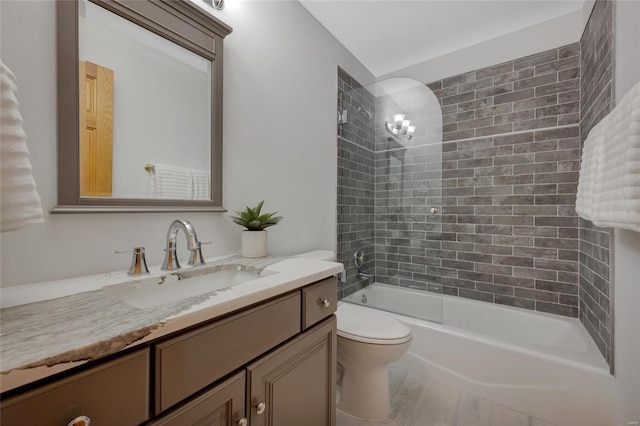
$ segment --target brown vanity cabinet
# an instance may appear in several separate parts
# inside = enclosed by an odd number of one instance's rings
[[[333,314],[336,308],[337,282],[335,278],[329,278],[241,310],[222,318],[151,343],[148,347],[84,369],[53,382],[2,400],[0,423],[4,426],[22,425],[65,426],[78,416],[88,416],[92,425],[217,426],[335,426],[336,318]]]
[[[26,425],[51,426],[67,426],[72,420],[81,416],[89,417],[92,425],[135,425],[140,424],[149,418],[149,352],[146,348],[102,364],[51,383],[2,401],[0,415],[1,426]]]
[[[156,390],[155,415],[159,413],[237,369],[300,332],[300,292],[295,292],[269,302],[264,303],[213,323],[154,345]]]
[[[336,317],[332,316],[288,343],[264,356],[247,367],[247,410],[251,426],[331,426],[335,424],[336,328]]]
[[[184,426],[188,425],[211,426],[244,426],[248,425],[245,415],[245,374],[243,370],[242,372],[225,381],[166,415],[155,421],[150,422],[148,426]]]

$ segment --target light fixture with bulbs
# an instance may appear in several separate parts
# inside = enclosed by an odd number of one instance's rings
[[[393,117],[393,124],[388,121],[385,122],[386,130],[393,135],[398,142],[402,142],[404,138],[407,141],[411,140],[414,134],[416,129],[416,125],[411,125],[411,121],[406,119],[406,114],[394,114]]]
[[[224,0],[204,0],[204,2],[208,4],[214,8],[218,10],[220,10],[224,9],[225,3],[224,5]]]

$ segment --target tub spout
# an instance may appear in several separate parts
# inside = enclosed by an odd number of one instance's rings
[[[374,276],[366,273],[360,272],[357,273],[357,278],[360,280],[368,280],[372,278]]]

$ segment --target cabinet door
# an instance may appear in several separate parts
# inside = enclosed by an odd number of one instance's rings
[[[190,401],[156,421],[152,422],[149,426],[229,426],[246,425],[244,400],[245,394],[245,375],[244,371],[219,385]]]
[[[259,359],[247,368],[247,409],[251,426],[335,426],[336,326],[335,315],[330,317],[280,348]]]

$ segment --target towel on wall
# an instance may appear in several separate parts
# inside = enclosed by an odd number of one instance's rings
[[[16,230],[32,224],[44,222],[41,200],[36,188],[36,184],[32,174],[32,168],[29,159],[29,151],[26,144],[26,135],[23,129],[23,122],[17,97],[17,84],[15,75],[0,61],[0,205],[0,232]]]
[[[640,83],[637,83],[623,98],[614,109],[591,130],[584,144],[580,170],[576,204],[576,211],[582,217],[601,227],[610,227],[626,229],[640,232]]]
[[[193,199],[198,200],[211,200],[210,191],[210,181],[209,172],[205,170],[192,169],[193,189]]]
[[[149,187],[149,194],[151,198],[170,199],[191,199],[193,192],[193,182],[191,169],[161,164],[156,164],[150,174]]]

